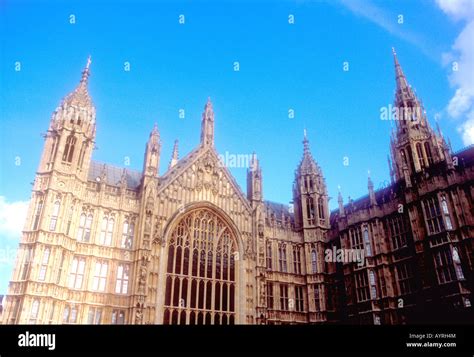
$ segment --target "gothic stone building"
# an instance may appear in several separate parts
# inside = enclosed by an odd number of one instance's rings
[[[292,206],[265,201],[262,195],[262,170],[255,155],[247,174],[247,194],[243,193],[226,167],[221,163],[214,147],[214,113],[210,100],[204,107],[199,145],[180,160],[176,143],[167,172],[158,176],[160,157],[160,133],[155,125],[146,144],[142,172],[91,161],[96,131],[95,109],[88,92],[89,60],[77,89],[65,97],[52,116],[32,193],[31,201],[17,260],[9,287],[3,319],[4,324],[254,324],[320,323],[399,324],[423,321],[423,311],[467,314],[472,311],[474,218],[473,209],[474,148],[454,154],[438,129],[436,133],[429,125],[422,103],[408,84],[394,52],[396,79],[395,108],[399,109],[391,139],[390,185],[376,192],[369,177],[367,196],[344,204],[339,193],[339,210],[329,213],[326,183],[321,169],[313,158],[305,134],[303,156],[295,172]],[[346,252],[357,252],[364,260],[339,259]]]

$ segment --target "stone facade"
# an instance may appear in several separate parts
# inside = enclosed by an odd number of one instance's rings
[[[96,127],[95,109],[88,92],[89,60],[78,87],[63,100],[52,116],[34,185],[28,214],[3,314],[3,324],[244,324],[333,323],[394,324],[417,322],[418,313],[428,306],[470,310],[473,287],[473,173],[474,151],[471,147],[454,155],[440,132],[431,129],[421,103],[410,88],[394,53],[397,85],[395,107],[408,109],[401,112],[391,139],[390,186],[376,192],[369,177],[368,196],[345,204],[339,194],[339,209],[331,213],[328,206],[328,194],[322,170],[312,157],[305,132],[302,159],[295,172],[292,207],[264,200],[262,171],[257,157],[253,155],[247,175],[247,195],[243,193],[226,167],[222,165],[214,146],[214,113],[210,100],[206,103],[202,117],[200,145],[179,160],[177,141],[167,172],[158,176],[161,143],[158,128],[154,127],[146,144],[143,169],[139,172],[92,161]],[[358,260],[337,259],[346,252],[358,253]]]

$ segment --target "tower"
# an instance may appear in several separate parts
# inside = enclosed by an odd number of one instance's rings
[[[408,82],[398,60],[395,50],[392,48],[393,52],[396,82],[396,91],[394,103],[394,107],[396,123],[396,129],[392,132],[391,143],[392,162],[395,179],[397,181],[403,178],[408,181],[407,177],[419,172],[446,158],[445,151],[446,144],[443,137],[435,134],[428,121],[423,105]]]
[[[312,157],[305,129],[303,144],[303,157],[295,173],[295,178],[293,189],[294,212],[296,229],[302,231],[303,237],[304,252],[306,264],[306,280],[309,286],[307,300],[312,302],[309,306],[309,322],[323,322],[328,319],[327,312],[328,308],[327,299],[329,288],[326,279],[325,249],[327,238],[327,233],[330,229],[327,188],[321,169]]]
[[[83,71],[81,79],[74,91],[67,95],[53,113],[50,121],[50,125],[45,136],[45,143],[43,152],[38,171],[38,174],[42,175],[54,170],[66,174],[72,174],[83,180],[87,179],[92,152],[94,148],[94,143],[96,131],[96,117],[95,108],[88,92],[88,80],[90,73],[90,68],[91,60],[89,56],[86,66]]]

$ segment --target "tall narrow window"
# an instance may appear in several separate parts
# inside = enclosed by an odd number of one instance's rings
[[[36,207],[34,218],[32,230],[34,230],[38,229],[40,218],[43,206],[43,200],[39,200]]]
[[[452,230],[453,229],[449,212],[446,196],[442,196],[441,204],[444,217],[446,225],[446,227],[448,230]]]
[[[429,235],[439,233],[444,230],[444,225],[441,212],[438,201],[437,197],[432,197],[423,201],[423,206]]]
[[[300,249],[298,246],[294,246],[293,249],[293,263],[294,273],[297,274],[301,274],[301,256]]]
[[[317,312],[321,310],[320,301],[320,292],[319,285],[315,284],[313,287],[314,293],[314,299],[315,311],[317,311]]]
[[[27,279],[33,257],[33,249],[30,245],[23,250],[24,253],[23,260],[20,277],[21,280],[25,280]]]
[[[424,144],[425,150],[426,156],[427,154],[428,165],[431,165],[433,163],[433,159],[429,142],[425,142]]]
[[[129,224],[129,222],[125,221],[123,225],[121,244],[121,248],[131,249],[133,245],[134,231],[134,224],[133,222]]]
[[[401,263],[396,266],[396,272],[397,272],[396,276],[399,288],[400,295],[408,294],[412,292],[414,288],[414,276],[412,266],[412,264],[408,263]]]
[[[104,245],[109,246],[111,245],[113,233],[114,223],[114,218],[104,217],[102,221],[101,227],[100,238],[100,244]]]
[[[295,308],[297,312],[303,312],[304,310],[304,290],[303,286],[295,286]]]
[[[318,272],[317,267],[317,255],[316,250],[313,249],[311,252],[311,259],[312,273],[314,274]]]
[[[59,200],[55,201],[55,202],[53,206],[50,223],[50,228],[49,226],[50,231],[55,231],[56,229],[57,222],[60,209],[60,202]]]
[[[421,143],[417,143],[416,146],[417,154],[419,161],[420,166],[421,168],[425,168],[425,163],[422,148]]]
[[[44,249],[43,254],[41,264],[39,271],[38,280],[40,281],[44,281],[46,276],[50,254],[51,251],[50,248],[45,248],[45,251]]]
[[[49,161],[50,163],[54,161],[56,155],[57,149],[57,147],[58,137],[54,137],[52,140],[52,144],[50,154]]]
[[[274,300],[273,287],[273,283],[269,282],[267,282],[266,286],[267,304],[267,308],[269,309],[273,309],[274,307]]]
[[[280,271],[286,273],[287,271],[287,266],[286,249],[286,245],[282,244],[279,247],[279,259]]]
[[[288,285],[282,284],[280,284],[280,285],[280,309],[283,310],[288,311],[289,309],[288,287]]]
[[[92,290],[97,291],[104,292],[106,287],[107,272],[108,266],[107,262],[105,261],[98,261],[95,265],[94,275],[92,283]]]
[[[69,285],[68,283],[69,288],[76,289],[81,289],[84,276],[85,266],[85,258],[78,257],[74,257],[73,260],[69,277]]]
[[[371,242],[370,241],[369,235],[368,228],[364,228],[364,233],[363,231],[364,239],[364,243],[367,257],[368,256],[372,256]]]
[[[406,246],[407,244],[408,229],[407,227],[408,225],[404,216],[398,214],[388,218],[387,223],[390,233],[391,240],[392,244],[392,250],[396,250]]]
[[[318,200],[318,212],[321,225],[325,223],[325,212],[324,201],[322,197],[319,197]]]
[[[459,256],[458,249],[455,247],[453,247],[452,250],[452,257],[456,272],[457,278],[463,280],[464,278],[463,269],[462,271],[461,261]]]
[[[31,307],[29,322],[29,324],[36,324],[37,322],[39,310],[40,302],[38,299],[35,299],[32,304]]]
[[[70,230],[72,222],[74,207],[72,206],[69,208],[67,220],[66,235],[68,235],[70,234]]]
[[[75,146],[76,142],[76,138],[72,135],[70,135],[66,140],[65,148],[64,151],[62,159],[64,161],[70,163],[72,162]]]
[[[307,197],[306,201],[307,209],[308,220],[308,224],[312,225],[315,224],[315,216],[314,199],[311,197]]]
[[[449,247],[443,247],[434,254],[435,264],[437,273],[438,281],[441,284],[447,283],[456,280],[457,276],[456,271],[453,260],[453,254]],[[458,260],[460,255],[457,255]]]
[[[79,158],[79,164],[78,164],[80,168],[82,168],[85,154],[87,146],[86,142],[83,142],[81,146],[81,148]]]
[[[266,254],[266,263],[267,269],[272,269],[272,247],[270,242],[268,242],[266,246],[267,250]]]
[[[129,265],[127,264],[119,264],[117,272],[115,291],[115,293],[120,294],[127,294],[128,292],[129,270]]]
[[[361,271],[354,274],[355,282],[356,287],[357,301],[360,302],[366,301],[370,299],[369,287],[367,275],[367,273],[364,269],[364,271]]]
[[[369,278],[371,297],[372,299],[376,299],[377,297],[376,278],[375,272],[373,270],[369,270]]]
[[[361,227],[359,226],[354,229],[350,229],[349,232],[350,240],[352,249],[364,249],[364,243],[362,239]]]
[[[61,280],[62,273],[64,268],[65,254],[65,252],[64,249],[61,255],[61,258],[58,271],[56,282],[56,284],[59,284]]]

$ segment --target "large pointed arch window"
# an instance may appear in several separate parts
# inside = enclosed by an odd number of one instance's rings
[[[238,258],[236,239],[230,228],[219,216],[209,209],[198,209],[190,212],[181,220],[171,233],[167,247],[168,253],[163,324],[219,324],[226,325],[235,323],[235,293],[236,269],[235,262]]]
[[[66,140],[66,142],[63,154],[62,160],[66,162],[71,163],[73,158],[74,151],[76,142],[76,138],[72,135],[70,135]]]

